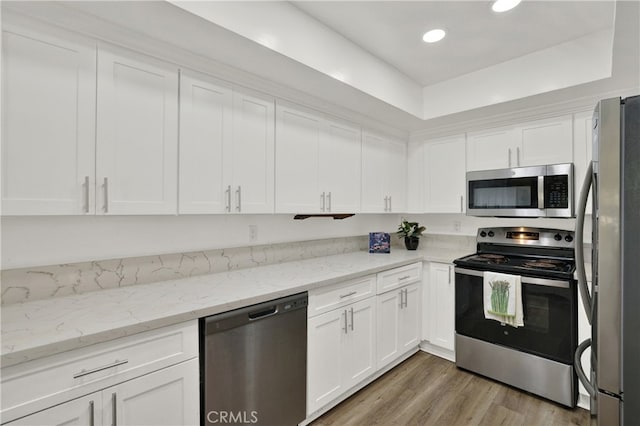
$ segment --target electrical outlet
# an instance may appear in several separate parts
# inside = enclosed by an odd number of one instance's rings
[[[461,228],[461,222],[459,221],[454,221],[454,231],[459,232],[460,232]]]
[[[249,241],[253,242],[257,240],[257,236],[258,232],[257,225],[249,225]]]

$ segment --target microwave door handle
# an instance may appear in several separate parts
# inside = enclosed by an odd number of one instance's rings
[[[545,208],[545,202],[544,197],[545,193],[544,189],[545,183],[545,176],[538,176],[538,209],[540,210],[544,210]]]
[[[591,161],[587,168],[585,178],[581,190],[577,211],[575,235],[575,246],[576,268],[577,278],[579,290],[585,312],[590,325],[592,322],[593,296],[590,294],[587,283],[584,256],[584,223],[586,214],[588,194],[593,182],[593,165]]]
[[[574,357],[574,366],[577,377],[584,387],[588,394],[592,397],[596,396],[596,391],[595,387],[587,377],[585,373],[582,365],[581,358],[583,353],[587,348],[591,346],[591,339],[587,339],[579,344],[575,352]]]

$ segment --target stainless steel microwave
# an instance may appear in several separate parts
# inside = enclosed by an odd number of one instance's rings
[[[572,163],[562,164],[467,172],[466,176],[467,194],[467,215],[474,216],[520,217],[552,217],[565,218],[574,217],[574,172]]]

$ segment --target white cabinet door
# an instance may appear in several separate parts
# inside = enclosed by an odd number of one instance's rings
[[[95,104],[96,60],[95,46],[70,36],[36,33],[4,26],[2,36],[2,215],[63,215],[94,213]]]
[[[425,181],[425,213],[461,213],[465,212],[464,205],[466,179],[465,174],[466,168],[465,159],[466,155],[465,142],[465,135],[427,142],[424,147]]]
[[[425,182],[427,178],[427,170],[425,170],[425,143],[421,142],[409,142],[407,149],[407,213],[424,213],[426,210]]]
[[[517,134],[516,129],[507,128],[493,129],[486,131],[467,133],[467,171],[499,169],[501,168],[516,167],[515,156],[516,158]]]
[[[240,213],[274,213],[274,152],[275,148],[274,119],[274,99],[266,96],[241,92],[234,92],[232,161],[232,181],[231,185],[233,205],[231,210]]]
[[[16,426],[40,426],[44,425],[69,426],[78,426],[95,425],[97,426],[101,424],[102,401],[102,392],[96,392],[91,394],[87,395],[21,418],[15,421],[7,423],[7,425]]]
[[[420,302],[421,298],[420,293],[420,285],[417,283],[406,286],[402,289],[404,292],[404,304],[400,311],[398,338],[398,346],[401,354],[418,346],[419,342],[420,320]]]
[[[318,154],[323,123],[321,116],[305,111],[300,108],[292,108],[278,103],[276,107],[276,171],[275,175],[276,193],[276,213],[309,213],[320,212],[324,201],[318,186],[319,168]]]
[[[307,402],[307,413],[311,414],[338,396],[344,391],[343,384],[343,360],[344,356],[343,341],[347,331],[347,322],[348,317],[345,309],[341,308],[308,319],[307,327],[308,331]]]
[[[319,150],[319,188],[325,195],[323,211],[327,213],[355,213],[360,212],[361,170],[361,129],[354,125],[333,119],[326,119]]]
[[[344,356],[345,367],[343,371],[344,388],[347,389],[357,384],[376,371],[376,337],[375,333],[376,317],[376,299],[372,297],[350,305],[345,308],[349,317],[347,321],[348,327],[347,333],[345,333]]]
[[[548,164],[567,163],[573,161],[572,120],[572,116],[565,116],[557,118],[526,123],[517,127],[517,140],[520,141],[520,146],[516,147],[516,165],[521,166],[544,165]]]
[[[394,360],[400,355],[399,339],[401,300],[405,288],[393,290],[377,296],[377,367],[379,370]]]
[[[389,161],[388,165],[389,171],[388,186],[386,191],[389,197],[389,212],[404,212],[406,209],[406,201],[407,195],[406,191],[407,179],[407,143],[400,141],[393,140],[389,142],[388,149]]]
[[[454,312],[455,308],[455,290],[453,266],[448,264],[434,263],[430,263],[429,286],[430,294],[429,296],[430,304],[429,320],[430,324],[430,342],[434,345],[450,350],[454,350],[455,316]]]
[[[173,214],[177,213],[178,121],[178,72],[175,66],[133,53],[113,48],[104,48],[98,50],[98,102],[96,175],[98,191],[96,212],[106,214]]]
[[[396,141],[368,132],[364,132],[362,150],[362,211],[366,213],[401,212],[406,209],[407,155],[407,146],[404,142]]]
[[[179,144],[180,154],[179,213],[211,214],[229,212],[231,208],[230,170],[231,165],[227,158],[231,156],[232,138],[232,88],[196,73],[182,71],[180,81],[180,139]]]
[[[152,426],[199,425],[199,366],[198,359],[193,359],[123,383],[104,390],[103,395],[103,424],[115,424],[123,426],[140,426],[145,425]]]

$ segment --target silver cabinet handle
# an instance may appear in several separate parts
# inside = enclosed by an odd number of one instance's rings
[[[346,294],[338,296],[342,299],[343,298],[344,298],[355,295],[356,293],[357,295],[357,291],[353,291]]]
[[[111,397],[112,401],[112,426],[117,426],[117,397],[115,392],[114,392]]]
[[[128,363],[128,360],[115,360],[114,362],[108,365],[102,366],[87,370],[83,370],[78,373],[77,373],[72,377],[75,379],[91,374],[108,369],[123,365]]]
[[[463,211],[463,197],[461,194],[460,199],[460,213],[463,213],[464,209]]]
[[[388,210],[388,196],[385,196],[384,199],[385,204],[384,211],[387,212]]]
[[[350,308],[351,318],[351,329],[353,332],[354,328],[354,307]]]
[[[405,275],[407,276],[403,276],[398,279],[400,281],[401,281],[411,278],[411,276],[409,275]]]
[[[343,329],[346,335],[348,333],[347,316],[347,310],[344,310],[344,329]]]
[[[104,195],[104,212],[107,213],[109,212],[109,198],[108,181],[108,177],[104,177],[103,183]]]
[[[512,150],[510,147],[508,150],[508,167],[511,167],[511,156]]]
[[[389,203],[389,210],[387,211],[392,212],[392,196],[390,196],[388,197]]]
[[[85,176],[84,181],[84,204],[83,209],[85,213],[89,213],[89,176]]]
[[[453,266],[449,265],[448,282],[448,284],[451,284],[451,275],[452,267]]]
[[[237,203],[236,210],[237,212],[241,212],[241,186],[239,185],[236,191],[237,199]]]
[[[520,147],[517,147],[516,150],[517,157],[516,155],[517,165],[519,168],[520,164]]]
[[[95,415],[94,402],[93,400],[89,402],[89,407],[90,415],[89,422],[89,426],[94,426],[95,424]]]
[[[228,185],[226,190],[225,191],[227,200],[225,208],[226,212],[230,212],[231,210],[231,185]]]
[[[321,211],[325,212],[325,192],[322,192],[321,196]]]
[[[331,201],[332,193],[330,192],[328,192],[327,197],[327,212],[331,212]]]

